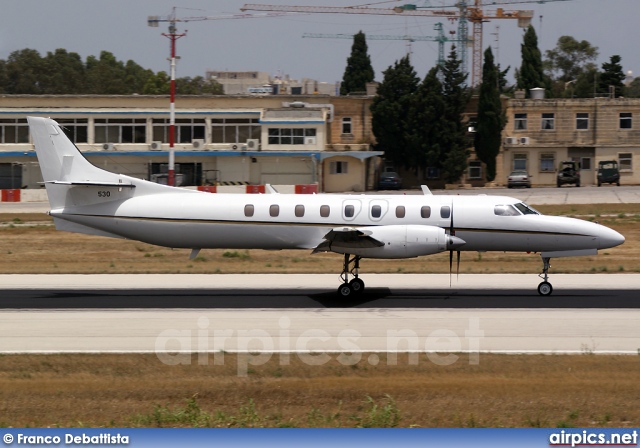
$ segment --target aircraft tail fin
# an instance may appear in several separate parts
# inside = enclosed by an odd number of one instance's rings
[[[99,168],[90,163],[64,133],[56,121],[48,118],[36,117],[27,117],[38,160],[49,199],[50,204],[52,209],[88,205],[98,202],[104,202],[105,196],[110,200],[125,199],[132,196],[135,189],[142,190],[146,193],[156,192],[160,190],[165,191],[167,187],[107,171]]]

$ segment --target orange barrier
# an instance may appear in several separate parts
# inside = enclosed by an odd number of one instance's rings
[[[213,193],[217,193],[217,186],[198,186],[196,190],[201,191]]]
[[[20,202],[21,193],[21,189],[4,189],[6,190],[2,190],[1,197],[1,201],[4,202]]]
[[[247,185],[246,188],[246,193],[249,194],[264,194],[265,192],[265,186],[263,185]]]
[[[298,194],[313,194],[318,193],[318,185],[316,184],[303,184],[299,185],[295,185],[295,193]]]

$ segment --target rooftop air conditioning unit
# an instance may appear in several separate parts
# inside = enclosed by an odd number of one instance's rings
[[[111,151],[115,150],[115,147],[113,143],[106,143],[102,144],[102,149],[106,151]]]
[[[195,150],[203,150],[204,148],[204,140],[202,139],[196,139],[192,140],[192,148]]]
[[[316,145],[317,141],[316,137],[305,137],[305,145]]]
[[[505,144],[509,145],[513,145],[517,144],[518,140],[516,137],[506,137],[505,142]]]
[[[529,145],[530,143],[530,138],[528,137],[520,137],[519,142],[520,144],[525,145]]]
[[[162,148],[162,142],[160,141],[153,141],[149,146],[149,150],[154,151],[160,151]]]
[[[259,139],[248,139],[246,142],[246,146],[247,150],[252,151],[258,151],[260,150],[259,145]]]

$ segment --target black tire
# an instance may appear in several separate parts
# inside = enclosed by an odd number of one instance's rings
[[[351,289],[354,294],[360,294],[364,291],[365,285],[364,281],[359,278],[353,278],[349,283],[349,285]]]
[[[338,289],[337,294],[338,292],[338,295],[344,298],[348,298],[352,295],[353,291],[349,283],[343,283]]]
[[[538,291],[539,295],[546,296],[547,296],[551,295],[553,291],[553,287],[550,283],[545,281],[546,282],[541,282],[538,286]]]

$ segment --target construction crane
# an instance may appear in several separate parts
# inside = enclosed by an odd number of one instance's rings
[[[421,41],[433,41],[438,42],[438,57],[437,64],[443,67],[445,60],[445,53],[444,46],[445,42],[455,42],[464,41],[461,39],[457,39],[447,38],[444,33],[443,24],[439,22],[435,24],[434,29],[438,32],[437,36],[421,36],[399,35],[374,35],[366,34],[366,40],[402,40],[410,42]],[[311,33],[304,33],[302,37],[305,38],[325,38],[348,39],[354,39],[354,34],[333,34]]]
[[[268,5],[258,4],[245,4],[240,11],[266,11],[270,12],[348,14],[365,14],[384,15],[400,17],[414,16],[431,17],[445,17],[452,20],[459,19],[458,39],[464,39],[468,35],[467,20],[473,22],[473,47],[472,86],[480,85],[482,73],[482,23],[487,20],[498,19],[518,19],[519,26],[526,27],[530,24],[534,11],[506,11],[502,8],[498,8],[494,13],[484,13],[481,8],[481,0],[475,0],[475,7],[469,7],[466,0],[461,0],[456,5],[459,11],[445,10],[439,10],[419,7],[413,4],[407,4],[389,9],[364,6],[338,7],[320,6]],[[466,45],[461,45],[460,54],[462,70],[466,72]]]

